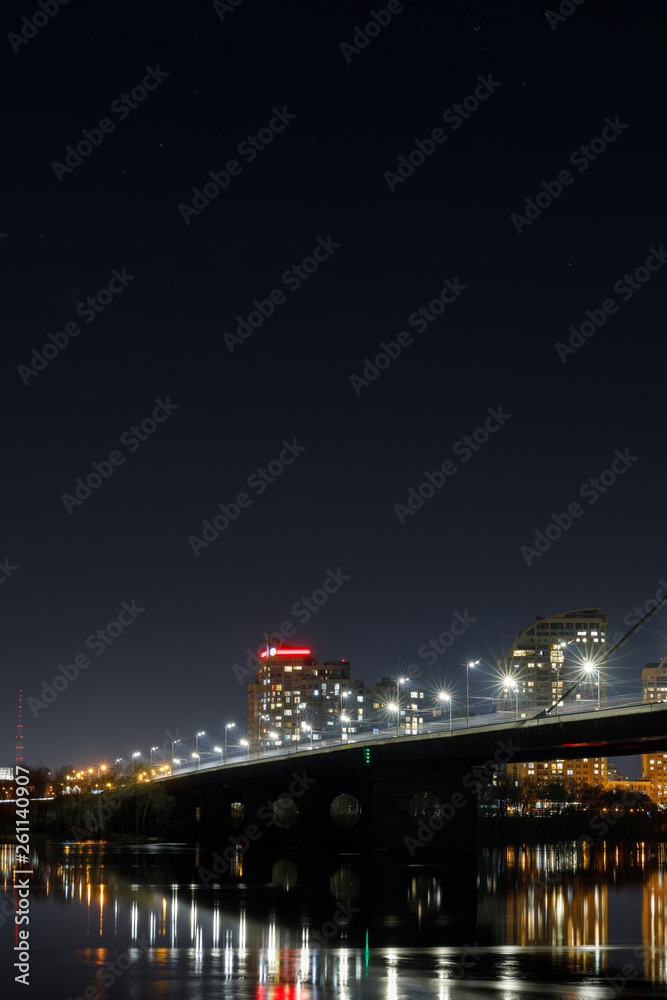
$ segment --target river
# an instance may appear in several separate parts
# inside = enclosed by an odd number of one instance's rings
[[[14,845],[0,846],[0,884],[3,892],[0,934],[0,996],[53,1000],[121,1000],[125,998],[307,1000],[339,996],[349,1000],[492,998],[496,1000],[529,1000],[533,997],[602,998],[665,997],[667,990],[667,851],[664,844],[484,848],[475,858],[452,858],[437,864],[411,864],[356,856],[257,858],[238,856],[218,879],[223,860],[207,852],[174,845],[44,843],[32,850],[30,875],[15,880],[30,882],[25,904],[12,900]],[[30,969],[24,984],[15,982],[24,962]],[[30,920],[15,925],[15,904]]]

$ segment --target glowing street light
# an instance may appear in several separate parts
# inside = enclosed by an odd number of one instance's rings
[[[600,687],[600,669],[593,664],[587,663],[584,666],[585,671],[589,674],[591,674],[595,671],[597,675],[597,706],[598,712],[601,707],[600,698],[601,694]]]
[[[341,724],[341,745],[343,741],[343,723],[347,724],[351,721],[349,717],[345,714],[341,714],[340,718]]]
[[[181,741],[181,738],[176,739],[172,740],[171,750],[172,770],[173,772],[173,767],[174,763],[176,763],[174,756],[174,747],[176,743]],[[180,763],[180,761],[177,762]]]
[[[223,748],[216,746],[214,747],[213,748],[214,752],[216,752],[220,753],[220,762],[222,765],[223,761]]]
[[[195,770],[197,770],[198,769],[200,756],[198,753],[193,753],[191,758],[195,759]]]
[[[199,751],[198,744],[198,740],[201,735],[205,735],[205,731],[201,731],[196,734],[196,743],[195,752],[197,755]]]
[[[246,749],[247,753],[247,757],[249,758],[249,741],[246,739],[241,739],[240,741],[240,745]]]
[[[310,739],[311,749],[312,751],[313,739],[313,727],[302,721],[301,726],[302,731],[306,732],[310,732]]]
[[[474,667],[479,664],[480,660],[468,662],[466,666],[466,726],[469,727],[469,669]]]
[[[399,735],[400,715],[400,694],[399,685],[400,685],[406,682],[406,678],[398,677],[396,683],[396,702],[397,718],[396,722],[397,726],[397,735]]]
[[[518,685],[514,680],[510,678],[505,678],[505,685],[503,689],[507,694],[510,691],[514,691],[516,700],[516,718],[518,719],[519,715],[518,704]]]
[[[153,752],[159,749],[157,746],[150,748],[150,763],[152,766],[153,762]]]
[[[445,701],[449,702],[449,728],[451,732],[452,726],[452,699],[450,695],[445,693],[440,693],[442,694],[438,695],[436,700]]]
[[[226,764],[227,744],[227,733],[228,729],[235,727],[235,722],[230,723],[226,724],[224,734],[224,760]]]

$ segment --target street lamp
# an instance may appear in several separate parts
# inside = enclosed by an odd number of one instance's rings
[[[477,660],[468,662],[466,666],[466,726],[469,727],[469,669],[474,667],[481,661]]]
[[[348,723],[351,721],[349,717],[345,714],[341,714],[340,718],[341,724],[341,745],[343,741],[343,723]]]
[[[445,701],[449,702],[449,728],[451,732],[452,726],[452,701],[451,696],[445,693],[441,693],[436,700]]]
[[[173,765],[179,765],[181,764],[181,760],[177,758],[173,758],[172,756],[172,773],[173,771]]]
[[[343,703],[343,699],[349,697],[350,693],[349,691],[344,692],[340,691],[339,712],[339,716],[341,720],[341,744],[342,742],[342,721],[344,713]]]
[[[249,741],[246,739],[241,739],[240,741],[240,745],[246,748],[247,752],[247,756],[249,759]]]
[[[221,757],[220,758],[220,762],[222,765],[223,761],[223,748],[216,746],[214,747],[213,748],[214,752],[216,752],[220,753]]]
[[[195,770],[197,770],[198,769],[200,756],[198,753],[193,753],[191,758],[195,759]]]
[[[400,685],[406,682],[406,678],[401,677],[397,678],[396,685],[396,695],[397,717],[397,735],[399,735],[400,715],[400,694],[399,685]]]
[[[597,673],[597,706],[598,712],[601,707],[600,698],[601,694],[600,687],[600,670],[592,664],[588,663],[584,666],[585,671],[590,674],[594,671]]]
[[[504,689],[506,693],[513,690],[515,694],[516,704],[516,718],[518,719],[519,715],[518,706],[518,686],[515,681],[511,679],[507,679]]]
[[[391,702],[393,703],[388,703],[387,708],[389,712],[396,712],[396,719],[397,717],[396,726],[396,734],[398,737],[399,729],[399,709],[397,703]]]
[[[198,740],[201,735],[205,735],[205,731],[201,731],[196,734],[196,742],[195,753],[198,754]]]
[[[154,751],[160,749],[156,746],[150,749],[150,763],[152,767],[153,761],[153,753]]]
[[[234,722],[226,724],[224,734],[224,760],[226,764],[227,742],[227,730],[235,727],[235,723]]]
[[[175,743],[182,741],[179,737],[178,739],[172,740],[171,748],[172,770],[173,772],[173,766],[176,761],[175,762],[174,755],[174,747]]]
[[[312,751],[313,731],[313,727],[302,721],[301,727],[302,731],[306,732],[310,732],[310,737],[311,749]]]

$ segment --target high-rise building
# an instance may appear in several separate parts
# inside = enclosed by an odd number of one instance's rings
[[[538,617],[521,632],[505,655],[498,663],[507,681],[498,700],[498,710],[514,711],[517,703],[520,717],[526,717],[553,706],[578,681],[578,686],[569,694],[568,701],[590,702],[592,708],[606,704],[606,645],[607,617],[598,607],[570,611],[545,618]]]
[[[308,648],[283,647],[267,647],[259,653],[255,681],[248,689],[248,737],[252,746],[266,746],[275,740],[295,742],[311,739],[324,739],[328,736],[343,736],[356,732],[364,725],[365,716],[364,681],[351,679],[349,660],[330,661],[320,664]]]
[[[539,616],[519,634],[504,658],[497,661],[506,681],[498,699],[498,710],[516,713],[525,718],[552,707],[576,684],[564,703],[578,702],[593,708],[606,706],[606,681],[605,677],[607,617],[598,607],[570,611],[545,618]],[[606,789],[607,758],[591,757],[568,761],[556,760],[507,765],[508,782],[519,785],[532,780],[540,787],[557,781],[577,792],[585,785]]]
[[[648,663],[642,671],[642,701],[662,701],[667,700],[667,655],[658,663]]]
[[[657,803],[667,803],[667,753],[661,752],[655,752],[641,755],[643,777],[651,782],[650,797]],[[667,700],[667,655],[658,663],[649,663],[642,671],[642,699],[645,703]]]

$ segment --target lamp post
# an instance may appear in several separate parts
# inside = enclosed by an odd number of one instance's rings
[[[346,715],[345,714],[341,714],[340,718],[341,722],[341,745],[343,741],[343,722],[347,723],[346,724],[350,722],[350,718]]]
[[[216,752],[220,753],[220,762],[222,765],[223,761],[223,748],[216,746],[212,749]]]
[[[466,668],[466,726],[469,727],[469,669],[475,667],[479,663],[479,659],[478,661],[471,661],[467,663]]]
[[[592,664],[588,663],[584,665],[586,672],[590,675],[595,671],[597,675],[597,710],[599,711],[601,707],[601,703],[600,698],[601,694],[600,687],[600,670]]]
[[[172,773],[173,771],[173,765],[179,765],[181,764],[181,760],[177,758],[173,758],[172,756]]]
[[[311,749],[312,751],[313,730],[313,727],[304,722],[301,723],[301,728],[303,732],[310,732],[310,737]]]
[[[516,704],[516,718],[518,719],[519,715],[518,708],[518,685],[512,680],[508,678],[504,691],[507,693],[513,690],[515,694]]]
[[[249,758],[249,741],[246,739],[241,739],[240,741],[240,745],[245,748],[246,748],[247,754],[247,758]]]
[[[452,700],[450,695],[445,693],[441,693],[436,700],[445,701],[449,703],[449,730],[452,731]]]
[[[197,755],[199,751],[198,744],[198,740],[201,735],[205,735],[205,731],[201,731],[196,734],[196,743],[195,752]]]
[[[226,764],[227,746],[227,733],[228,729],[235,727],[235,723],[234,722],[226,724],[224,734],[224,760]]]
[[[194,753],[193,752],[192,757],[195,761],[195,770],[198,770],[199,762],[200,757],[198,753]]]
[[[175,743],[180,742],[180,738],[174,740],[172,740],[171,747],[172,774],[173,772],[173,766],[176,762],[174,758],[174,749]]]
[[[399,686],[404,683],[405,683],[406,679],[402,677],[397,678],[396,685],[396,695],[397,717],[397,735],[399,735],[400,717],[400,690]]]
[[[343,699],[349,696],[350,692],[342,692],[341,690],[340,697],[339,712],[339,716],[341,720],[341,744],[342,742],[342,722],[344,714]]]
[[[153,763],[153,752],[159,749],[157,746],[150,748],[150,763],[151,767]]]

